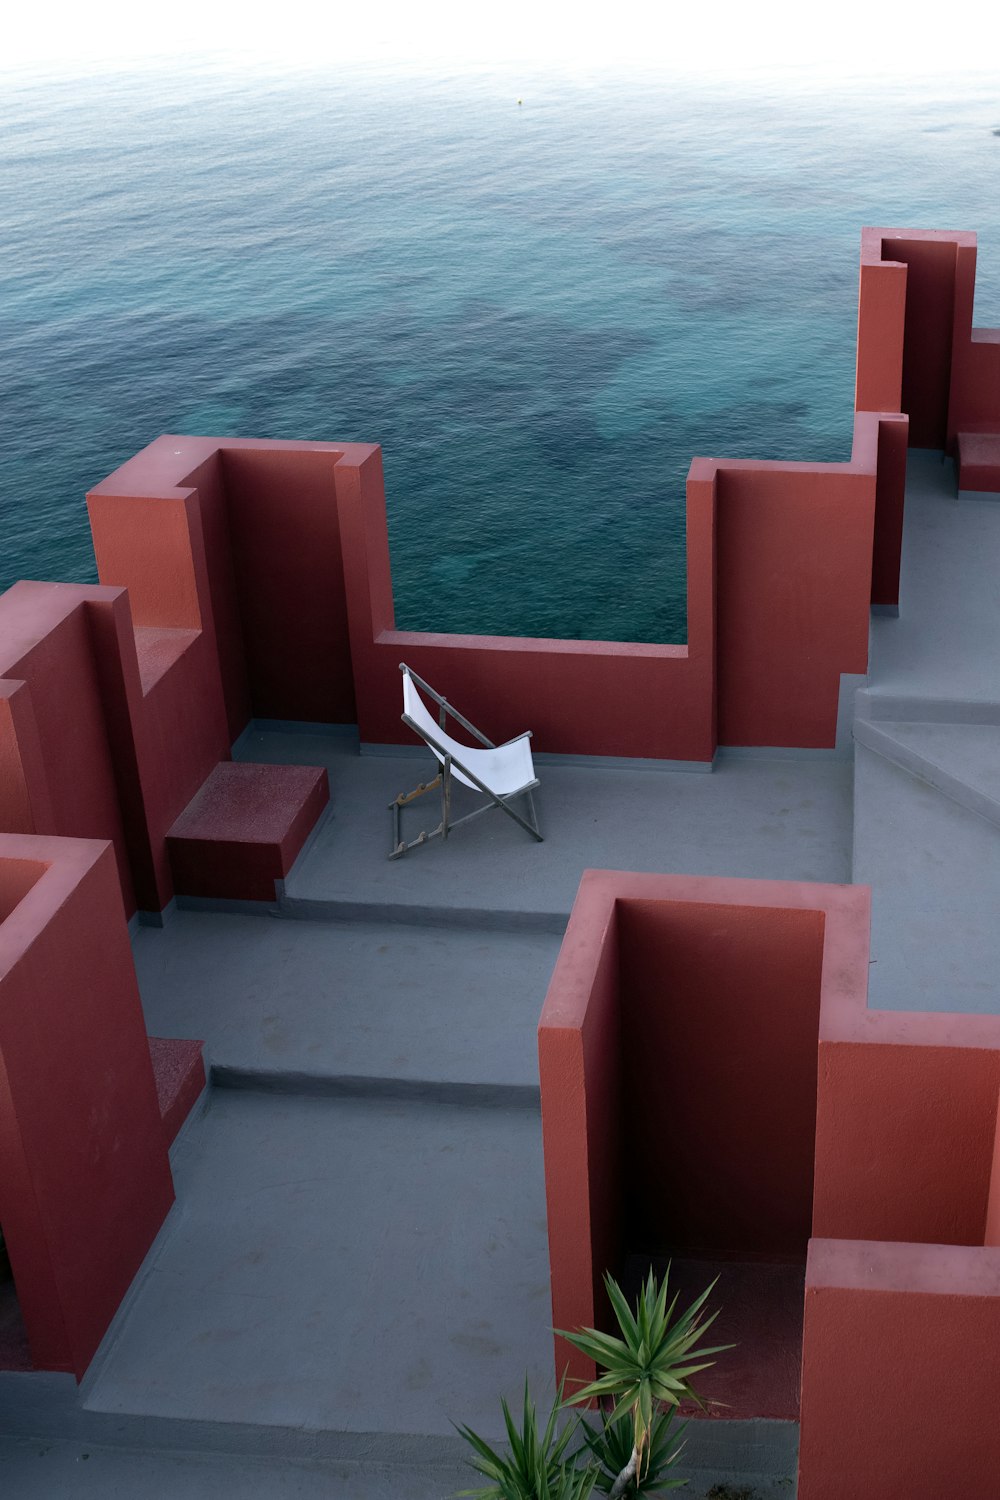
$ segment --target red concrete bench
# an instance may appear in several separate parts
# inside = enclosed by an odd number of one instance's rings
[[[221,762],[169,830],[166,840],[177,894],[228,899],[275,900],[275,881],[285,877],[330,798],[327,773],[322,767]]]
[[[960,494],[993,495],[1000,497],[1000,434],[988,433],[958,433],[957,438],[958,487]]]

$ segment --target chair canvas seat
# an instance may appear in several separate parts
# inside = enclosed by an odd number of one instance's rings
[[[481,749],[462,744],[447,734],[429,712],[410,675],[403,675],[404,713],[423,736],[439,762],[444,763],[445,753],[453,759],[452,776],[471,790],[480,791],[479,787],[459,767],[463,766],[500,797],[515,796],[536,781],[528,737],[521,737],[504,745]]]

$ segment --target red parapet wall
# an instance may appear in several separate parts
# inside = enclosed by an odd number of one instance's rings
[[[174,1199],[167,1151],[112,847],[95,841],[0,835],[0,1214],[34,1366],[82,1375]]]
[[[138,625],[191,625],[205,633],[218,664],[226,706],[229,740],[234,741],[252,716],[331,723],[355,721],[355,709],[337,509],[336,472],[339,463],[355,467],[375,451],[368,445],[166,436],[149,445],[90,492],[88,499],[101,581],[128,586]],[[184,509],[190,544],[178,519]]]
[[[859,410],[899,410],[909,415],[911,446],[952,450],[959,432],[1000,432],[1000,330],[973,328],[977,236],[967,232],[867,227],[862,235],[857,362],[856,405]]]
[[[695,459],[687,485],[688,639],[686,647],[424,634],[395,631],[381,467],[375,455],[354,473],[343,461],[337,471],[344,565],[361,737],[372,742],[406,741],[399,720],[398,664],[403,659],[501,739],[531,727],[538,750],[698,761],[711,760],[717,740],[723,744],[830,747],[835,743],[841,674],[866,671],[876,504],[901,526],[905,419],[893,414],[858,413],[851,463],[810,465]],[[879,458],[886,460],[879,495]]]
[[[697,487],[688,497],[688,643],[680,646],[403,632],[395,629],[381,456],[376,452],[356,467],[343,460],[337,470],[337,489],[351,647],[362,742],[407,743],[413,736],[401,723],[400,662],[404,661],[453,701],[498,742],[531,728],[536,749],[550,752],[709,761],[714,753],[714,502],[711,493]]]
[[[691,480],[716,487],[717,571],[718,740],[722,745],[828,747],[835,744],[841,674],[866,672],[877,505],[902,515],[904,418],[861,411],[856,416],[852,460],[845,464],[808,464],[696,459]]]
[[[1000,1450],[1000,1249],[817,1239],[811,1243],[806,1286],[798,1500],[994,1500],[998,1494]]]
[[[813,1234],[826,1238],[865,1239],[970,1245],[984,1243],[1000,1076],[1000,1018],[867,1013],[853,1040],[840,1040],[821,1033],[816,1150],[816,1178]],[[965,1029],[990,1039],[992,1045],[958,1041]]]
[[[76,585],[19,583],[0,596],[0,831],[14,833],[110,839],[114,844],[123,896],[129,914],[135,909],[128,820],[121,805],[121,788],[109,739],[106,672],[117,670],[117,642],[109,655],[98,646],[99,638],[124,620],[126,645],[132,641],[123,591]]]

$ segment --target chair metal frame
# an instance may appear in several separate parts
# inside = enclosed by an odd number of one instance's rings
[[[389,807],[392,817],[392,848],[388,858],[397,860],[410,850],[438,837],[444,840],[457,828],[496,808],[504,812],[537,841],[542,842],[532,791],[540,785],[537,777],[507,797],[498,794],[404,711],[400,718],[439,758],[440,769],[434,779],[396,797]],[[441,823],[431,831],[423,831],[408,843],[402,838],[401,819],[402,809],[435,788],[440,788],[441,804]],[[440,694],[404,663],[399,663],[401,673],[409,676],[419,691],[438,705],[439,726],[446,733],[446,719],[451,717],[487,749],[499,748]],[[490,801],[455,820],[451,818],[452,765]],[[530,817],[526,818],[510,803],[519,796],[526,796]],[[521,740],[532,739],[530,730],[504,744],[514,744]]]

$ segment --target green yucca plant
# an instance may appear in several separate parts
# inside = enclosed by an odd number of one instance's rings
[[[558,1432],[558,1419],[563,1407],[562,1386],[544,1429],[539,1433],[537,1413],[525,1382],[520,1430],[516,1427],[506,1400],[501,1403],[510,1452],[502,1455],[468,1426],[457,1426],[458,1433],[470,1444],[476,1456],[470,1460],[470,1465],[490,1483],[484,1487],[460,1492],[462,1496],[474,1497],[478,1500],[589,1500],[598,1478],[595,1468],[578,1468],[567,1450],[577,1428],[577,1423],[564,1424],[562,1431]]]
[[[689,1380],[715,1362],[705,1356],[717,1354],[733,1345],[701,1347],[701,1341],[719,1313],[703,1317],[703,1308],[714,1287],[715,1281],[676,1318],[677,1294],[668,1305],[669,1265],[661,1288],[651,1270],[640,1291],[634,1314],[619,1286],[610,1275],[605,1275],[605,1286],[621,1332],[621,1338],[590,1328],[561,1333],[564,1338],[605,1372],[566,1400],[567,1405],[605,1399],[613,1402],[612,1422],[630,1416],[633,1442],[628,1461],[609,1491],[611,1500],[635,1491],[647,1471],[654,1419],[658,1406],[676,1407],[686,1399],[704,1405]]]
[[[686,1423],[674,1426],[675,1407],[654,1414],[642,1474],[631,1481],[631,1494],[654,1496],[685,1486],[688,1480],[668,1477],[667,1471],[677,1463],[685,1446],[683,1436]],[[609,1413],[601,1412],[600,1417],[601,1426],[596,1428],[582,1421],[579,1430],[587,1451],[598,1466],[596,1488],[604,1494],[610,1494],[619,1478],[629,1465],[634,1447],[634,1429],[630,1414],[626,1412],[616,1420]]]
[[[664,1493],[687,1482],[665,1476],[681,1454],[683,1429],[671,1426],[677,1406],[686,1399],[704,1405],[690,1383],[691,1377],[715,1363],[707,1357],[734,1346],[701,1347],[701,1341],[718,1314],[702,1316],[715,1281],[676,1319],[677,1296],[667,1305],[669,1270],[661,1288],[652,1272],[643,1285],[633,1313],[618,1284],[607,1274],[604,1282],[622,1334],[620,1338],[589,1328],[561,1335],[601,1367],[605,1373],[566,1399],[562,1387],[542,1432],[526,1382],[520,1428],[516,1427],[506,1401],[501,1402],[510,1451],[501,1454],[466,1425],[456,1429],[475,1452],[470,1464],[489,1484],[461,1494],[474,1500],[588,1500],[597,1489],[612,1500]],[[600,1427],[578,1420],[558,1423],[566,1408],[596,1399],[612,1407],[600,1413]],[[580,1433],[582,1444],[570,1452],[571,1440]]]

